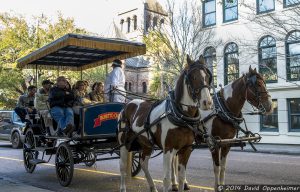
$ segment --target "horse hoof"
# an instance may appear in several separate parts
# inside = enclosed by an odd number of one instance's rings
[[[184,183],[184,189],[185,191],[190,190],[190,188],[188,184],[189,183]]]
[[[179,189],[178,190],[178,185],[174,184],[173,183],[171,190],[174,191],[178,191]]]

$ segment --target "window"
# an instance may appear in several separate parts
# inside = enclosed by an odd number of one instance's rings
[[[127,21],[127,33],[131,32],[130,31],[131,20],[128,16]]]
[[[216,24],[216,1],[214,0],[205,0],[203,3],[203,26],[208,27],[206,26],[211,26]]]
[[[284,4],[284,7],[288,7],[300,4],[300,0],[283,0]]]
[[[274,0],[257,0],[257,11],[258,15],[260,13],[264,13],[269,12],[275,10],[275,4]]]
[[[133,83],[129,82],[129,91],[132,91],[132,84]]]
[[[297,99],[288,99],[288,103],[289,121],[289,131],[292,132],[300,132],[300,98],[295,98]]]
[[[123,18],[120,22],[121,27],[121,31],[123,31],[124,20]]]
[[[160,22],[160,27],[163,27],[164,23],[164,19],[161,19]]]
[[[158,24],[158,19],[159,18],[155,17],[153,19],[153,29],[156,29]]]
[[[238,46],[234,43],[230,43],[226,45],[224,53],[224,67],[225,71],[224,76],[225,74],[224,81],[225,85],[239,78],[239,67],[238,50]]]
[[[151,21],[151,15],[147,15],[147,18],[145,26],[146,24],[145,28],[146,26],[146,32],[148,32],[150,27]]]
[[[127,92],[128,89],[128,84],[129,83],[125,82],[125,87],[124,87]]]
[[[239,19],[238,18],[238,0],[223,0],[223,22],[227,22],[231,21]]]
[[[265,115],[261,116],[261,131],[274,132],[278,132],[278,104],[277,100],[272,100],[273,106],[273,113],[268,115]]]
[[[137,16],[135,15],[133,16],[134,26],[134,30],[137,30]]]
[[[287,79],[293,81],[299,81],[300,79],[300,31],[293,31],[288,35],[286,43],[286,51],[287,75]]]
[[[276,42],[274,38],[270,36],[266,36],[262,38],[259,44],[259,70],[261,74],[263,74],[264,77],[267,83],[277,82],[277,59]]]
[[[143,93],[147,93],[147,86],[146,82],[144,82],[142,83]]]
[[[205,62],[211,72],[213,76],[213,84],[216,88],[217,86],[217,73],[216,56],[216,52],[215,48],[211,47],[209,47],[205,49],[204,54]]]

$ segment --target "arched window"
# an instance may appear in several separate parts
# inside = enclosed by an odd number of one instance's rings
[[[146,24],[145,28],[146,26],[146,32],[148,32],[150,27],[151,21],[151,15],[147,15]]]
[[[123,31],[124,19],[121,19],[120,23],[121,29],[121,31]]]
[[[164,19],[161,19],[160,22],[160,27],[163,27],[164,23]]]
[[[215,48],[211,47],[209,47],[204,50],[204,54],[203,54],[205,59],[205,63],[207,64],[209,69],[213,76],[213,84],[216,88],[217,86],[217,71],[216,56],[216,52]]]
[[[129,89],[127,90],[132,91],[132,84],[133,83],[129,82]]]
[[[133,16],[133,20],[134,24],[133,22],[134,26],[133,25],[135,31],[136,29],[137,31],[137,16],[135,15]]]
[[[232,43],[227,44],[225,48],[224,55],[224,81],[225,85],[233,81],[239,77],[239,66],[238,51],[238,47],[236,43],[230,42]]]
[[[131,20],[128,16],[127,21],[127,33],[131,32],[130,31]]]
[[[125,87],[124,87],[127,92],[128,89],[128,84],[129,83],[125,82]]]
[[[143,93],[147,93],[147,86],[146,82],[144,82],[142,83]]]
[[[156,29],[158,24],[158,18],[155,16],[153,19],[153,29]]]
[[[264,77],[267,83],[277,82],[277,58],[276,41],[273,37],[269,36],[266,36],[262,38],[259,43],[259,71]]]
[[[287,79],[293,81],[299,81],[300,79],[300,31],[294,31],[290,33],[289,33],[287,37],[286,44],[286,60],[287,66],[286,64],[287,72]]]

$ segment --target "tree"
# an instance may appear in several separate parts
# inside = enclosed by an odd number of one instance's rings
[[[28,23],[22,15],[12,15],[8,13],[2,13],[0,16],[0,85],[1,83],[0,92],[0,108],[6,108],[10,109],[14,107],[19,95],[24,93],[28,84],[33,84],[35,80],[33,70],[24,70],[22,71],[16,68],[16,61],[20,58],[60,37],[68,33],[75,33],[84,34],[89,33],[85,30],[75,26],[74,19],[70,18],[64,18],[62,14],[59,13],[56,22],[51,22],[50,19],[43,15],[33,17],[33,22]],[[38,73],[39,78],[49,78],[54,72],[43,70],[39,70]],[[79,78],[79,73],[67,73],[72,77]]]
[[[207,30],[203,28],[201,12],[201,8],[198,1],[194,0],[184,0],[180,6],[175,6],[175,1],[167,1],[167,9],[168,15],[165,19],[164,24],[153,30],[148,32],[144,37],[144,41],[147,46],[147,54],[151,59],[154,64],[152,69],[154,73],[160,74],[160,80],[161,84],[160,89],[163,89],[162,82],[167,79],[172,85],[179,73],[183,71],[186,61],[186,55],[189,54],[193,59],[197,59],[202,53],[203,49],[209,45],[217,46],[222,42],[214,38],[214,30]],[[156,88],[159,86],[151,86]]]
[[[258,8],[256,7],[260,7],[264,9],[269,8],[270,4],[264,0],[260,0],[262,1],[257,1],[258,5],[254,4],[257,2],[241,1],[241,6],[245,8],[243,13],[240,14],[242,18],[246,20],[254,35],[260,38],[262,34],[268,35],[278,42],[284,42],[282,43],[276,43],[276,47],[275,49],[276,54],[275,56],[277,60],[296,59],[286,51],[276,52],[276,48],[280,48],[284,48],[287,36],[291,31],[300,30],[300,7],[297,3],[297,1],[286,1],[286,3],[294,3],[297,5],[294,5],[289,8],[285,8],[281,11],[273,11],[264,14],[260,16],[257,14]],[[276,69],[274,71],[274,65],[272,65],[272,58],[270,61],[266,61],[259,63],[261,70],[264,70],[265,77],[269,78],[274,79],[280,78],[289,81],[287,77],[278,76]],[[251,42],[243,40],[239,40],[239,44],[247,49],[249,53],[248,55],[249,59],[259,52],[259,45],[257,45],[257,42]],[[285,7],[284,1],[280,0],[275,0],[274,4],[280,5],[276,7]],[[293,74],[299,73],[299,61],[295,61],[294,65],[297,66],[294,70],[298,70]],[[272,49],[269,49],[268,56],[272,57],[273,51]],[[299,87],[300,85],[294,82],[289,82]],[[289,67],[287,65],[287,71],[290,71]],[[291,37],[295,39],[300,37]],[[298,74],[298,81],[300,76]]]

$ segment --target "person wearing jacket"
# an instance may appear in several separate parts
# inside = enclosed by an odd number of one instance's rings
[[[48,103],[49,92],[53,83],[49,80],[44,80],[42,83],[42,88],[41,88],[37,91],[35,95],[34,104],[35,108],[39,111],[48,110],[47,101]]]
[[[72,109],[74,102],[74,95],[68,85],[68,82],[64,76],[61,76],[57,78],[57,80],[56,85],[50,89],[49,97],[50,111],[51,115],[56,122],[57,122],[59,131],[58,130],[58,135],[61,136],[63,132],[64,134],[69,136],[69,138],[74,130],[74,114]]]
[[[15,109],[14,109],[16,113],[20,118],[22,122],[27,122],[26,117],[27,114],[34,114],[36,113],[36,109],[34,107],[34,100],[36,91],[36,87],[32,85],[27,88],[28,92],[29,93],[20,96],[17,105]]]
[[[113,69],[111,73],[109,73],[105,81],[105,97],[107,102],[118,102],[125,103],[125,78],[124,72],[122,69],[122,61],[118,59],[115,59],[112,64]]]

